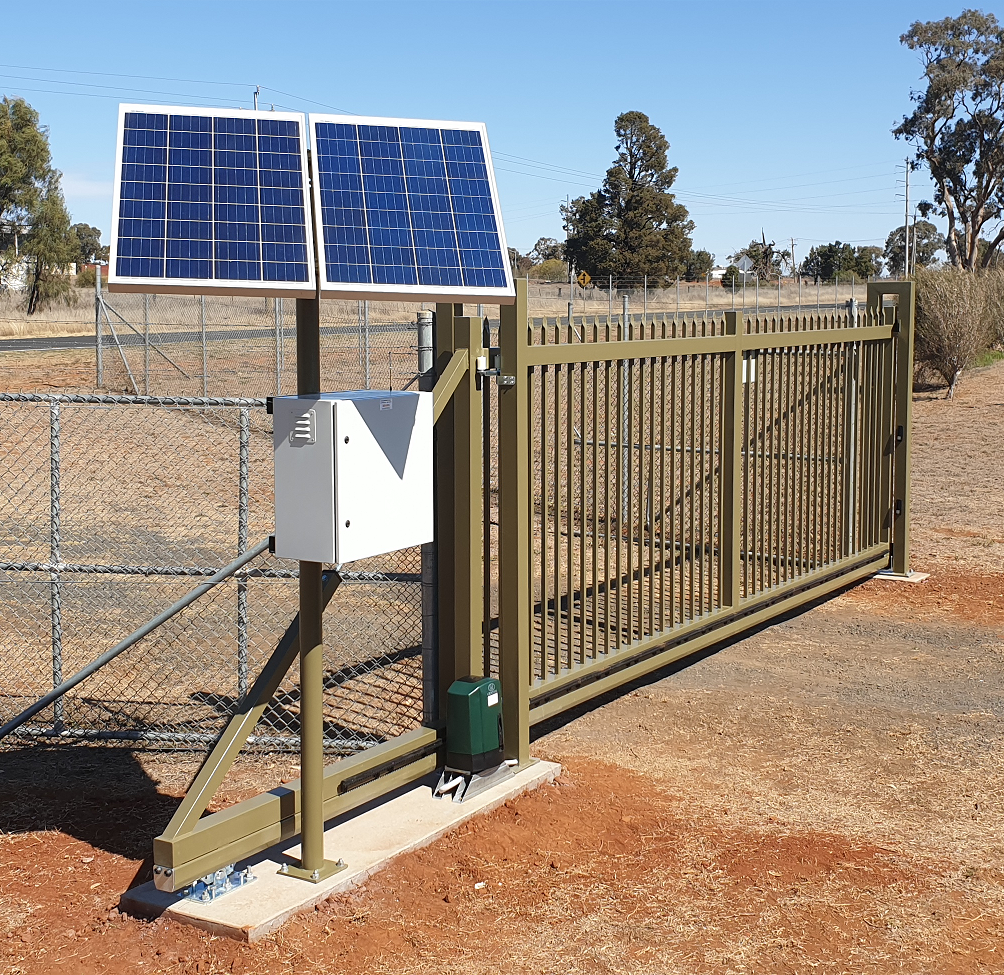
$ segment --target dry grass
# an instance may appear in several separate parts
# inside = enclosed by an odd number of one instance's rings
[[[94,329],[93,291],[77,288],[72,292],[73,304],[55,306],[28,317],[18,299],[9,296],[0,298],[0,338],[86,335]],[[701,311],[708,307],[719,311],[733,307],[732,291],[715,284],[705,293],[704,283],[681,283],[679,301],[680,312]],[[538,317],[567,315],[569,286],[530,282],[529,314]],[[389,322],[414,322],[417,310],[434,308],[432,303],[370,301],[370,319],[373,324]],[[194,298],[159,295],[156,300],[155,321],[164,323],[193,324],[198,318],[193,314]],[[573,308],[574,315],[606,315],[609,307],[607,292],[594,287],[585,291],[576,287]],[[821,285],[818,292],[821,310],[832,310],[835,302],[841,306],[853,295],[863,302],[867,291],[864,282],[853,287],[842,283],[836,295],[832,285]],[[217,324],[248,324],[247,314],[241,311],[243,298],[233,303],[234,314],[227,313],[230,300],[209,298],[207,308],[211,322]],[[785,306],[801,305],[805,312],[815,311],[817,292],[814,286],[804,285],[800,292],[796,286],[785,283],[782,287],[780,301]],[[326,301],[321,305],[325,322],[356,323],[358,316],[357,301]],[[652,289],[648,291],[647,308],[650,313],[673,313],[677,308],[676,288]],[[778,291],[776,285],[759,288],[760,313],[767,314],[778,304]],[[749,286],[744,297],[741,288],[736,291],[735,307],[753,313],[757,303],[756,288]],[[630,311],[639,314],[646,306],[642,289],[630,295]],[[613,299],[613,312],[619,316],[623,301],[618,293]],[[497,306],[486,305],[486,314],[495,321],[498,314]],[[123,296],[109,295],[112,306],[123,303]],[[477,305],[464,305],[465,314],[476,315]],[[137,302],[138,296],[129,296],[128,302]]]

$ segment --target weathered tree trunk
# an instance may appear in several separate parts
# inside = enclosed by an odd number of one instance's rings
[[[954,372],[951,378],[946,396],[946,399],[953,399],[956,388],[961,378],[963,370],[962,368],[957,368]]]

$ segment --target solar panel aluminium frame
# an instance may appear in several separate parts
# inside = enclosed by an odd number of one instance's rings
[[[312,178],[313,209],[319,253],[318,266],[319,294],[321,298],[482,303],[505,305],[515,303],[515,290],[502,217],[497,185],[485,123],[478,122],[310,113],[309,118],[311,145],[314,156]],[[498,233],[503,272],[506,283],[504,287],[389,284],[337,282],[328,280],[326,262],[324,258],[324,230],[321,200],[321,183],[317,155],[318,138],[316,126],[320,123],[341,124],[473,131],[479,134],[484,153],[491,199]]]
[[[182,106],[139,104],[119,104],[111,238],[109,262],[108,290],[112,292],[273,297],[316,297],[317,288],[313,222],[308,145],[308,121],[305,113]],[[307,252],[307,281],[246,280],[242,279],[144,277],[117,275],[122,182],[125,120],[127,113],[140,113],[221,118],[260,119],[298,122],[300,127],[300,160],[303,188],[304,227]]]

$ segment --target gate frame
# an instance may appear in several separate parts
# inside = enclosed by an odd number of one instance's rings
[[[911,422],[915,290],[913,282],[872,282],[867,285],[867,308],[873,324],[789,332],[745,332],[746,314],[725,312],[725,334],[649,339],[622,338],[608,342],[535,345],[526,311],[526,282],[517,281],[517,303],[500,311],[501,371],[504,375],[499,412],[500,610],[500,676],[502,681],[506,756],[524,762],[529,755],[530,727],[690,655],[733,638],[785,612],[798,608],[885,569],[900,577],[909,575],[910,426]],[[532,388],[529,378],[533,367],[707,354],[723,354],[723,519],[723,609],[576,667],[549,681],[531,680],[531,572],[529,542],[532,509],[529,428]],[[876,340],[890,343],[879,406],[881,451],[880,494],[885,511],[879,511],[880,542],[856,555],[756,595],[740,599],[741,538],[738,500],[741,494],[743,360],[746,352]],[[898,298],[895,310],[882,307],[885,294]]]

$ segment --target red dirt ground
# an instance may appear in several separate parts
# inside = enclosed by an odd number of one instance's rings
[[[335,897],[258,945],[239,944],[165,921],[145,922],[118,914],[119,892],[148,875],[149,840],[167,820],[194,766],[191,759],[110,749],[0,751],[0,971],[9,975],[95,975],[106,972],[226,973],[651,973],[967,973],[1004,972],[1004,558],[1003,365],[970,376],[956,404],[917,397],[914,459],[915,567],[933,574],[919,586],[870,581],[689,665],[665,672],[548,731],[534,743],[535,754],[564,763],[562,778],[396,862],[353,893]]]

